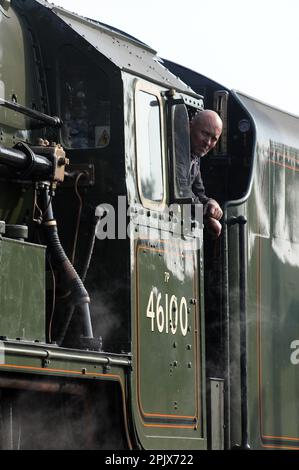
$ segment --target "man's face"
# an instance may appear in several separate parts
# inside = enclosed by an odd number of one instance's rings
[[[191,144],[192,152],[201,157],[205,155],[214,148],[218,141],[222,131],[222,127],[214,120],[210,118],[205,118],[198,122],[197,121],[196,125],[191,126],[190,134],[191,136]]]

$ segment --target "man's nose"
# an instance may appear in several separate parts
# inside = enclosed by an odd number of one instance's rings
[[[207,145],[211,145],[211,137],[209,136],[205,136],[205,142]]]

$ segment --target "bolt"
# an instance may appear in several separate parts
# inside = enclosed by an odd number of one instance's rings
[[[66,160],[65,157],[60,157],[57,162],[57,165],[60,166],[64,166],[66,164]]]
[[[108,365],[104,365],[103,368],[103,373],[105,374],[111,370],[111,367]]]

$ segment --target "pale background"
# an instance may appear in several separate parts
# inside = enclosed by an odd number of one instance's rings
[[[237,89],[268,103],[299,116],[299,84],[298,80],[299,62],[299,0],[156,0],[55,0],[54,3],[69,10],[118,28],[136,37],[156,50],[158,55],[195,70],[229,88]]]

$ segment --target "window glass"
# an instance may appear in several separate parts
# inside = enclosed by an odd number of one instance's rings
[[[137,147],[138,169],[142,196],[147,199],[157,202],[162,201],[164,192],[163,187],[162,155],[160,121],[160,110],[159,101],[156,96],[143,91],[138,91],[136,98],[136,115]]]
[[[273,233],[274,237],[298,243],[299,239],[299,219],[293,214],[298,214],[299,210],[298,185],[298,170],[299,154],[297,149],[285,145],[274,141],[270,141],[270,162],[272,167],[273,187],[272,193]]]

